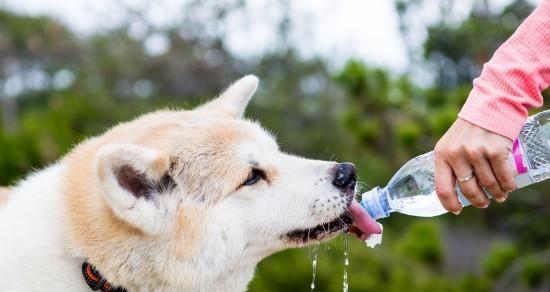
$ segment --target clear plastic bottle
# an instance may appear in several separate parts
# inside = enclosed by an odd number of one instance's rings
[[[412,159],[401,168],[384,188],[377,187],[363,194],[360,203],[374,219],[387,217],[393,212],[422,217],[433,217],[447,212],[441,204],[435,192],[434,175],[434,160],[433,151]],[[550,178],[550,109],[530,117],[522,129],[518,138],[514,143],[512,152],[509,158],[509,165],[513,170],[518,188],[542,181]],[[459,200],[463,206],[471,205],[461,193],[457,185],[456,189]],[[492,197],[486,190],[487,197]]]

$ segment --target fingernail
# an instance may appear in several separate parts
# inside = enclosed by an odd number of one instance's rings
[[[494,199],[498,202],[501,203],[502,203],[507,200],[507,196],[503,196],[505,197],[500,197]]]
[[[481,207],[484,208],[484,209],[489,207],[490,203],[488,203],[485,205]]]
[[[454,215],[459,215],[461,212],[461,210],[452,212]]]

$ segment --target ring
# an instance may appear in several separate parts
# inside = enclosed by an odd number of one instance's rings
[[[474,176],[473,172],[472,171],[469,175],[462,177],[457,177],[457,181],[461,183],[466,182],[472,179]]]

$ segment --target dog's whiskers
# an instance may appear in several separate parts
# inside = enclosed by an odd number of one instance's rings
[[[356,183],[355,192],[356,196],[360,196],[363,193],[371,189],[371,187],[366,183],[361,181],[357,181]]]
[[[343,224],[343,225],[347,227],[349,225],[340,218],[337,218],[339,222]]]

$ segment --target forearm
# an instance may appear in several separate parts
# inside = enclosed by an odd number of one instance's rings
[[[484,65],[481,75],[474,82],[474,87],[460,113],[459,117],[485,129],[502,135],[511,139],[516,138],[528,115],[528,108],[541,107],[543,100],[541,93],[550,83],[550,0],[543,0],[532,14],[524,21],[516,31],[495,53],[489,62]]]

